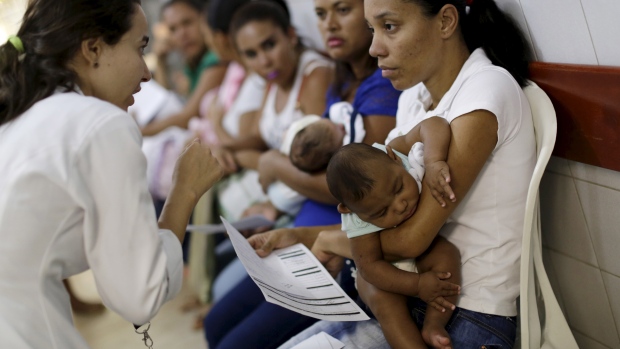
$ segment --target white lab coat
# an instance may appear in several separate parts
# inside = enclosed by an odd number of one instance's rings
[[[182,280],[182,253],[180,243],[171,231],[158,230],[152,201],[147,189],[145,159],[141,151],[141,137],[138,127],[129,115],[112,104],[73,92],[55,94],[37,103],[17,119],[0,127],[0,348],[47,348],[68,349],[89,347],[73,326],[69,297],[61,280],[88,269],[92,269],[98,290],[105,305],[128,320],[127,331],[133,331],[131,323],[141,324],[150,320],[164,303],[180,291]]]

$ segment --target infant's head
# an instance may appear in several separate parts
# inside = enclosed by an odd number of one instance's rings
[[[327,168],[327,181],[330,192],[339,201],[338,210],[342,213],[355,213],[364,221],[382,228],[390,228],[398,225],[412,216],[416,209],[419,197],[419,188],[417,182],[407,171],[399,157],[393,153],[387,154],[381,150],[362,143],[353,143],[340,148],[332,157]]]
[[[324,170],[333,154],[342,146],[345,133],[343,125],[333,123],[327,117],[310,124],[299,131],[295,136],[291,145],[290,156],[291,161],[294,166],[303,171],[312,173]]]

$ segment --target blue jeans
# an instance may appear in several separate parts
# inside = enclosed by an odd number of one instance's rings
[[[453,348],[462,349],[479,349],[483,347],[487,349],[512,349],[515,343],[517,324],[517,318],[480,313],[465,309],[457,308],[448,322],[446,328],[451,338]],[[426,308],[427,304],[418,298],[410,298],[409,305],[413,317],[420,329],[424,320]]]
[[[516,335],[516,317],[509,317],[484,314],[460,308],[456,308],[446,327],[452,341],[452,347],[456,349],[513,349]],[[308,328],[282,345],[279,349],[288,349],[317,333],[323,331],[344,343],[346,348],[353,349],[389,349],[378,322],[374,319],[363,322],[333,322],[321,321]],[[410,307],[413,317],[420,329],[424,320],[426,303],[414,297],[410,302]]]

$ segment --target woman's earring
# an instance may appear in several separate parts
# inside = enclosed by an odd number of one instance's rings
[[[98,62],[95,62],[94,64],[94,68],[98,68],[99,66]]]

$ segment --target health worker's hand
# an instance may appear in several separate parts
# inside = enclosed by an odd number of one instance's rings
[[[224,173],[222,168],[212,154],[208,146],[201,144],[199,139],[196,139],[187,145],[177,160],[173,174],[173,186],[186,190],[194,194],[198,199],[218,181],[222,177]]]

